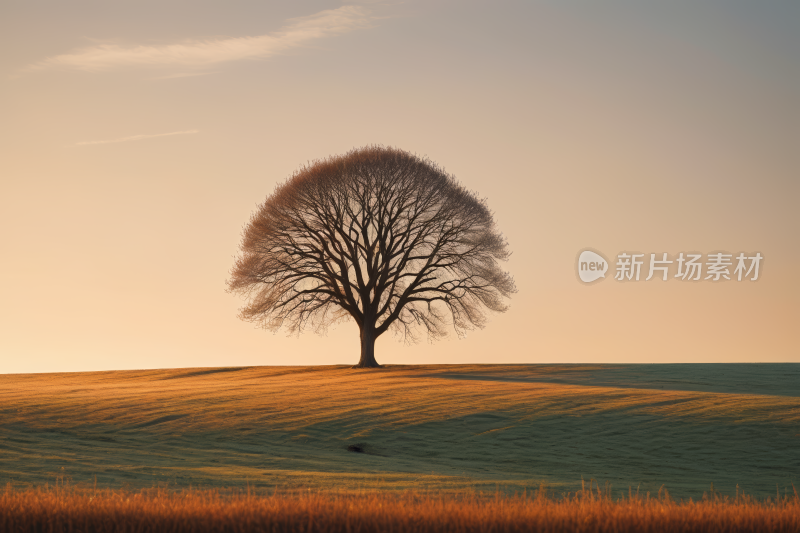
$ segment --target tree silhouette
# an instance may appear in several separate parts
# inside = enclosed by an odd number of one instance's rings
[[[297,333],[309,327],[321,332],[337,321],[352,318],[360,328],[361,354],[357,367],[378,367],[374,352],[375,340],[390,328],[408,341],[415,341],[418,327],[433,339],[444,337],[451,323],[458,335],[485,324],[484,308],[501,313],[507,309],[504,300],[517,290],[512,277],[500,269],[497,262],[510,256],[505,239],[498,231],[486,203],[465,188],[433,162],[394,148],[370,146],[315,162],[300,169],[261,204],[244,229],[239,252],[228,283],[228,290],[246,297],[246,304],[240,311],[240,317],[275,332],[282,327]]]

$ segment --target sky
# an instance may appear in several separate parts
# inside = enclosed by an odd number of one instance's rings
[[[800,4],[793,1],[519,1],[289,2],[186,0],[4,0],[0,12],[0,373],[220,366],[355,364],[360,354],[356,324],[341,324],[323,336],[272,334],[236,318],[243,301],[224,290],[244,226],[259,203],[304,163],[370,144],[393,146],[431,159],[488,202],[513,254],[505,266],[519,287],[506,313],[491,315],[487,326],[464,337],[407,345],[388,334],[377,340],[376,359],[389,364],[529,363],[800,362],[800,209]],[[685,281],[673,277],[645,281],[650,255],[690,253],[762,254],[758,281]],[[612,265],[604,280],[586,285],[577,278],[576,258],[585,248],[599,251]],[[646,254],[641,281],[617,281],[614,262],[622,251]]]

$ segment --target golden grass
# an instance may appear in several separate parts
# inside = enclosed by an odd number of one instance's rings
[[[287,430],[335,419],[344,421],[371,418],[371,428],[399,426],[434,422],[485,411],[513,410],[528,418],[543,416],[586,416],[625,409],[632,413],[664,416],[727,417],[736,422],[761,421],[768,417],[792,425],[800,423],[800,397],[603,387],[522,381],[545,377],[552,369],[496,365],[456,365],[408,365],[368,371],[339,367],[260,367],[217,369],[188,369],[50,374],[0,375],[0,400],[5,424],[21,423],[51,428],[72,426],[78,418],[83,425],[109,423],[132,427],[172,416],[170,431],[198,431],[246,425],[267,425],[274,430]],[[488,376],[521,381],[495,381],[483,379],[448,379],[452,376]],[[591,372],[592,366],[574,365],[572,372]]]
[[[270,494],[230,490],[193,490],[169,491],[162,489],[132,491],[67,488],[57,486],[20,491],[8,486],[0,495],[0,531],[17,533],[36,532],[135,532],[166,531],[175,532],[341,532],[406,531],[413,532],[535,531],[548,532],[574,531],[579,532],[800,532],[800,500],[795,493],[792,497],[758,500],[749,497],[723,498],[712,496],[697,502],[673,502],[663,490],[655,497],[630,497],[612,501],[609,493],[593,486],[561,498],[548,498],[542,488],[532,494],[508,496],[473,493],[455,495],[407,492],[397,493],[274,492]]]
[[[101,486],[138,488],[161,484],[214,487],[253,486],[300,486],[323,490],[435,490],[455,492],[500,488],[508,492],[534,489],[543,481],[564,491],[577,489],[572,480],[582,476],[609,479],[618,487],[636,486],[655,491],[662,482],[681,497],[697,496],[713,481],[731,495],[737,483],[762,497],[797,482],[797,439],[800,435],[800,396],[648,389],[646,381],[628,381],[641,389],[597,380],[609,367],[593,365],[392,365],[368,372],[344,367],[265,367],[0,375],[0,486],[9,480],[17,486],[37,486],[59,476],[81,484],[95,478]],[[348,445],[367,443],[367,454],[348,453]]]

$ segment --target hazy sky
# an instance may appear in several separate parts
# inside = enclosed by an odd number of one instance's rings
[[[69,1],[3,0],[0,13],[0,373],[195,366],[357,363],[359,351],[356,325],[341,325],[322,338],[310,332],[298,338],[262,331],[236,318],[241,301],[224,290],[243,227],[258,203],[305,162],[376,142],[430,157],[489,202],[514,254],[507,264],[519,287],[509,310],[466,338],[406,346],[388,334],[379,339],[375,353],[380,363],[459,363],[800,361],[800,3],[794,1],[618,2],[614,1],[490,2],[421,1],[360,3],[166,0]],[[665,253],[760,252],[765,257],[758,282],[614,281],[582,286],[575,274],[576,254],[589,246],[614,260],[619,252]]]

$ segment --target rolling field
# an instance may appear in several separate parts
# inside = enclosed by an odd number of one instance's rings
[[[345,491],[374,489],[455,492],[478,490],[532,491],[544,483],[556,494],[580,490],[581,478],[598,480],[612,495],[657,492],[663,483],[673,498],[701,498],[713,482],[716,491],[733,496],[738,491],[758,497],[792,494],[792,483],[800,488],[800,365],[789,364],[713,365],[465,365],[393,366],[375,370],[356,370],[345,367],[264,367],[12,375],[0,375],[0,484],[23,488],[57,482],[136,490],[156,485],[176,487],[286,487]]]

